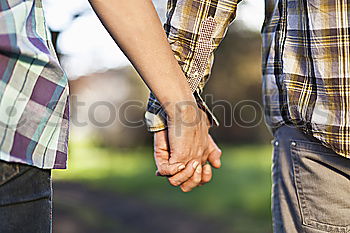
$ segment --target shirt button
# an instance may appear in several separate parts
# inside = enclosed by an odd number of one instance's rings
[[[292,141],[291,144],[291,146],[295,147],[297,144],[295,141]]]
[[[274,144],[276,145],[274,146],[277,146],[279,145],[279,142],[277,141],[276,140]]]

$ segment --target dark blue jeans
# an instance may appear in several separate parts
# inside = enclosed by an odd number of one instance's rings
[[[16,163],[8,163],[0,160],[0,233],[52,233],[52,223],[52,193],[51,170],[46,170]]]

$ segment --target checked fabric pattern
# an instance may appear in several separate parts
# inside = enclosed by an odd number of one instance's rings
[[[0,0],[0,7],[0,160],[22,163],[46,169],[59,168],[66,168],[69,118],[68,89],[68,80],[59,64],[49,37],[49,33],[45,23],[41,0]]]
[[[346,0],[265,0],[265,19],[262,31],[262,44],[263,101],[265,108],[265,118],[272,131],[284,124],[293,124],[320,140],[324,145],[331,148],[337,153],[346,157],[350,157],[350,25],[350,2]],[[235,18],[238,0],[169,0],[167,19],[165,29],[175,56],[187,77],[192,88],[195,86],[192,81],[192,71],[206,65],[204,75],[199,75],[201,79],[194,94],[198,96],[208,79],[212,64],[214,51],[222,40],[231,21]],[[151,132],[166,128],[166,117],[158,101],[151,94],[146,115],[146,121]],[[206,50],[201,48],[203,43],[200,34],[200,28],[211,16],[216,23],[214,31],[211,37],[213,48],[208,59]]]
[[[218,125],[218,122],[200,96],[206,82],[208,81],[214,57],[214,52],[219,45],[227,31],[229,24],[234,20],[237,5],[240,0],[168,0],[167,20],[164,26],[167,36],[175,57],[187,77],[189,85],[194,94],[200,108],[204,110],[207,114],[210,122],[214,125]],[[159,102],[151,92],[145,117],[149,132],[155,132],[166,128],[166,115]]]

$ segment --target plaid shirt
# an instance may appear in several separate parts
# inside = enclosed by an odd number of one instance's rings
[[[283,124],[292,124],[297,125],[306,132],[315,137],[339,154],[348,157],[350,156],[350,35],[349,31],[350,17],[350,2],[337,0],[266,0],[266,13],[264,25],[262,30],[263,48],[262,64],[263,76],[263,99],[265,107],[265,115],[267,123],[273,130]],[[200,102],[198,96],[208,79],[213,59],[213,53],[223,38],[229,24],[234,18],[239,0],[169,0],[167,18],[165,29],[176,58],[186,75],[189,82],[193,83],[194,74],[198,74],[200,81],[194,92]],[[158,101],[151,94],[146,115],[146,121],[151,132],[166,128],[165,115]],[[211,23],[206,30],[202,29],[209,19]],[[210,52],[202,47],[208,47],[208,40],[211,45]],[[206,31],[212,31],[203,36],[202,34]]]
[[[41,0],[28,0],[24,1],[14,0],[0,0],[0,7],[0,160],[23,163],[46,169],[66,167],[68,126],[68,80],[59,64],[49,37],[49,33],[45,23]]]

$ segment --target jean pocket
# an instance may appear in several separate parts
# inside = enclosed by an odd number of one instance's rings
[[[15,176],[20,173],[20,169],[19,164],[15,163],[9,163],[0,161],[0,186],[6,183],[7,182]]]
[[[291,144],[291,150],[294,173],[294,178],[303,225],[326,232],[342,232],[347,233],[350,229],[350,160],[340,156],[331,150],[316,142],[294,141]]]

